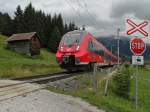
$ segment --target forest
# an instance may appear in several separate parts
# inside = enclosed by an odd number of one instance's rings
[[[36,32],[39,36],[43,47],[48,48],[48,50],[55,53],[56,51],[62,36],[63,35],[68,31],[77,30],[79,29],[75,24],[73,21],[71,21],[67,23],[64,21],[61,14],[56,14],[56,12],[53,16],[50,14],[44,13],[43,11],[39,10],[35,10],[31,3],[27,5],[23,11],[20,5],[17,6],[17,7],[13,17],[12,17],[6,12],[0,12],[0,33],[3,35],[11,36],[13,34],[17,33]]]

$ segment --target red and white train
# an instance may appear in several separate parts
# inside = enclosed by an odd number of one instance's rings
[[[117,62],[118,58],[107,49],[103,44],[96,40],[96,38],[94,37],[89,33],[85,31],[77,30],[66,33],[64,36],[63,35],[61,42],[60,42],[58,50],[56,54],[56,59],[60,66],[65,69],[70,70],[83,69],[87,68],[90,69],[92,68],[94,63],[98,63],[101,66],[112,65],[117,64]]]

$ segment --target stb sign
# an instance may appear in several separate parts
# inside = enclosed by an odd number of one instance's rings
[[[136,55],[142,55],[144,52],[146,48],[146,45],[142,39],[138,38],[135,38],[131,40],[130,43],[130,50]]]
[[[142,56],[132,56],[132,64],[135,65],[144,65],[144,57]]]

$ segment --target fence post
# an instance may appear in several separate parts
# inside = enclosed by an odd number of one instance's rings
[[[107,95],[108,85],[109,79],[106,79],[105,87],[104,94],[106,97]]]
[[[93,89],[95,93],[97,90],[97,74],[96,76],[97,72],[96,74],[97,70],[97,65],[98,64],[94,63],[93,76]]]

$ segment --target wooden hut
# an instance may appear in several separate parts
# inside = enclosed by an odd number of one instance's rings
[[[31,55],[29,56],[38,55],[40,54],[41,43],[40,39],[37,34],[36,32],[32,32],[28,33],[24,33],[14,34],[10,37],[7,39],[8,45],[10,49],[18,53],[22,54]]]

